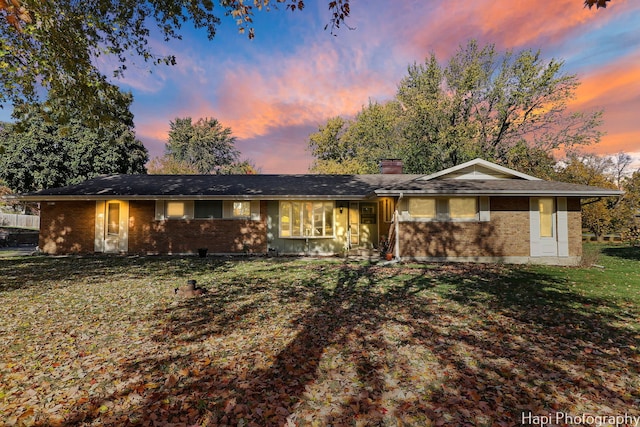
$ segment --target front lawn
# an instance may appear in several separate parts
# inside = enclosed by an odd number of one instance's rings
[[[387,265],[343,260],[174,258],[160,257],[28,257],[0,259],[0,419],[8,425],[75,426],[158,426],[425,425],[533,425],[536,416],[640,415],[640,248],[588,245],[585,250],[601,252],[590,267],[575,268],[460,264],[421,264]],[[178,299],[172,291],[192,278],[209,291],[204,296]]]

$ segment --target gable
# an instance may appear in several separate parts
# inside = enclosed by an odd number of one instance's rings
[[[467,162],[418,179],[422,181],[451,179],[466,180],[498,180],[510,179],[533,180],[538,180],[540,179],[499,165],[478,158]]]

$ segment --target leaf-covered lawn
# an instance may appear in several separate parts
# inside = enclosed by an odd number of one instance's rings
[[[503,425],[521,425],[521,413],[614,414],[640,415],[640,278],[637,248],[620,257],[615,251],[601,257],[604,268],[555,268],[467,265],[379,265],[374,263],[336,260],[96,257],[78,258],[30,257],[0,260],[0,425],[83,426],[228,426]],[[177,299],[173,291],[189,278],[210,291],[202,297]],[[605,277],[627,277],[621,291],[608,292]]]

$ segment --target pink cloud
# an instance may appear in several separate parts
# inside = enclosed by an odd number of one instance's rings
[[[605,10],[585,9],[581,0],[557,0],[544,2],[516,0],[477,1],[459,0],[448,0],[412,13],[403,10],[400,16],[401,20],[392,21],[388,24],[397,28],[396,35],[400,47],[413,55],[425,56],[433,51],[438,57],[445,58],[470,39],[476,39],[483,43],[494,43],[501,49],[541,48],[569,37],[578,29],[589,31],[604,25],[617,16],[638,7],[627,0],[616,0]]]
[[[179,53],[179,66],[171,79],[160,83],[174,87],[173,99],[162,99],[166,109],[155,114],[145,113],[145,119],[137,123],[138,134],[156,146],[166,140],[170,120],[176,117],[214,117],[233,130],[243,155],[253,160],[265,172],[305,172],[311,160],[306,150],[306,138],[331,116],[352,116],[372,99],[383,101],[392,96],[409,63],[422,60],[433,51],[443,60],[472,37],[483,43],[494,41],[499,48],[551,48],[603,25],[622,13],[639,7],[637,3],[626,0],[614,0],[605,11],[583,9],[581,0],[558,0],[544,3],[519,0],[423,2],[391,2],[379,0],[369,4],[353,3],[353,17],[348,24],[357,27],[356,31],[341,30],[335,38],[321,32],[288,51],[254,49],[246,56],[224,56],[223,60],[208,58],[196,51]],[[586,109],[605,108],[607,135],[596,149],[616,151],[623,147],[637,152],[638,132],[632,111],[640,111],[637,90],[630,89],[638,79],[638,57],[605,66],[591,64],[572,108]],[[302,37],[308,36],[299,25]]]
[[[577,92],[577,98],[569,107],[576,110],[587,110],[604,109],[604,122],[603,129],[606,133],[599,144],[593,147],[593,151],[599,154],[612,154],[620,151],[629,152],[637,152],[640,148],[640,129],[638,125],[638,113],[640,107],[640,60],[637,53],[592,71],[581,78],[582,83]]]
[[[234,133],[243,138],[258,136],[280,126],[294,126],[321,123],[331,116],[355,114],[376,91],[380,93],[380,88],[392,93],[394,89],[394,85],[372,72],[367,72],[366,67],[353,67],[360,72],[343,68],[344,55],[333,49],[329,43],[305,48],[305,52],[285,58],[262,58],[258,65],[250,70],[235,70],[224,75],[219,91],[217,104],[224,107],[220,112],[219,116],[234,129]],[[355,49],[350,55],[357,58],[359,52]]]

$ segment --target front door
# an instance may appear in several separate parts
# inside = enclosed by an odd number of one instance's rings
[[[350,243],[349,248],[359,246],[360,242],[360,221],[359,202],[349,202],[349,231]]]
[[[109,201],[105,202],[97,202],[96,207],[95,252],[116,253],[127,252],[128,248],[128,203],[124,201]]]

